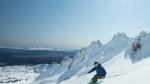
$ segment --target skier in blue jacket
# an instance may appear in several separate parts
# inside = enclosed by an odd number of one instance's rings
[[[95,77],[93,77],[91,82],[94,83],[96,83],[98,79],[102,79],[105,78],[106,74],[106,71],[100,63],[96,62],[94,62],[94,66],[96,66],[87,73],[90,73],[96,70],[96,75],[93,76]]]

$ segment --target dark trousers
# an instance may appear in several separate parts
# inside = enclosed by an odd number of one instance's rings
[[[100,76],[97,74],[93,76],[95,77],[92,78],[92,82],[95,83],[96,83],[98,79],[103,79],[104,77],[105,76]]]

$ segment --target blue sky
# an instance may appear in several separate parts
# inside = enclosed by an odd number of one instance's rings
[[[145,31],[150,32],[150,0],[0,0],[0,46],[9,46],[32,47],[46,47],[69,48],[80,48],[88,45],[92,41],[97,39],[105,43],[111,39],[113,35],[119,32],[125,32],[129,36],[133,36],[137,35],[141,31]]]

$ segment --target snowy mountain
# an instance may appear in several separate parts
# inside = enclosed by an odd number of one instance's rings
[[[92,77],[95,73],[87,74],[87,73],[93,66],[93,62],[96,61],[100,62],[106,69],[108,73],[105,80],[100,84],[108,84],[113,83],[113,78],[114,80],[115,78],[114,83],[117,84],[123,83],[121,81],[124,81],[126,82],[124,84],[133,84],[131,83],[125,81],[129,80],[131,80],[135,83],[133,80],[137,80],[131,77],[141,78],[143,77],[135,77],[139,74],[138,72],[146,70],[147,72],[150,68],[146,68],[142,66],[150,64],[148,61],[149,59],[142,60],[145,58],[148,58],[150,55],[149,50],[150,52],[150,44],[149,46],[150,40],[150,33],[142,32],[139,35],[134,38],[130,38],[124,33],[119,33],[113,36],[113,39],[108,42],[109,43],[103,44],[98,40],[92,42],[88,47],[82,48],[80,52],[78,52],[74,58],[63,61],[62,64],[57,64],[50,68],[39,76],[36,80],[31,83],[34,84],[50,84],[48,83],[55,84],[88,84]],[[118,82],[117,81],[116,83],[117,78],[121,80]],[[146,76],[150,77],[150,74]],[[111,76],[115,76],[116,77],[111,77]],[[136,70],[137,72],[133,72]],[[142,74],[140,75],[144,75],[146,74]],[[144,69],[144,70],[142,69],[143,67]],[[143,84],[148,84],[146,83],[145,83]]]
[[[79,50],[75,49],[70,49],[60,48],[56,48],[42,47],[30,47],[32,48],[24,47],[15,47],[17,46],[13,47],[0,46],[0,48],[10,49],[23,50],[44,50],[57,51],[75,51],[75,52]]]
[[[100,44],[102,43],[98,41],[96,42],[92,42],[87,49],[86,48],[84,53],[84,51],[79,54],[78,53],[76,57],[75,55],[75,59],[73,61],[71,69],[70,69],[62,74],[58,79],[58,82],[60,82],[69,78],[77,73],[83,74],[82,73],[81,71],[80,73],[81,68],[82,70],[84,66],[85,68],[88,67],[92,66],[94,61],[96,60],[102,63],[103,63],[110,59],[114,56],[121,52],[122,51],[127,47],[130,40],[126,35],[127,34],[121,33],[119,33],[115,35],[111,41],[104,45]]]
[[[132,43],[132,44],[127,51],[127,54],[133,62],[136,62],[141,60],[150,56],[150,51],[149,53],[150,49],[150,44],[149,46],[150,40],[150,33],[144,32],[145,31],[142,32],[137,36],[135,38]]]

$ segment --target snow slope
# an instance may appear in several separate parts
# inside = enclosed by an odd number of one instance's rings
[[[127,66],[130,62],[130,61],[125,59],[124,57],[125,51],[122,52],[107,62],[102,65],[106,68],[108,78],[109,76],[118,75],[126,74],[127,73],[126,68],[129,66]],[[59,84],[69,84],[70,81],[80,80],[82,81],[77,81],[80,82],[82,84],[86,84],[90,81],[93,76],[94,74],[95,76],[95,72],[91,74],[86,74],[78,76],[78,74],[72,77],[71,79],[64,81],[61,83]],[[78,83],[73,83],[76,84]],[[81,80],[83,79],[83,81]]]
[[[39,76],[40,73],[38,73],[34,72],[34,68],[37,66],[25,66],[21,65],[23,66],[19,65],[21,66],[8,66],[0,67],[0,84],[28,84],[32,82],[35,78]]]
[[[149,62],[150,60],[148,57],[150,56],[149,50],[150,52],[150,44],[149,46],[150,40],[150,33],[142,32],[138,35],[138,36],[133,39],[134,38],[130,38],[124,33],[119,33],[114,36],[112,40],[105,44],[103,44],[99,41],[93,41],[89,46],[84,48],[71,60],[64,61],[63,68],[59,66],[56,68],[52,68],[48,70],[43,74],[40,74],[43,76],[41,80],[40,76],[39,79],[34,81],[32,84],[50,84],[48,83],[55,84],[87,84],[93,76],[96,73],[87,74],[87,73],[93,66],[93,62],[96,61],[100,62],[106,69],[108,74],[107,75],[107,76],[102,84],[113,84],[111,83],[120,84],[132,84],[132,82],[127,82],[129,81],[133,81],[134,84],[137,77],[137,79],[141,79],[147,81],[146,78],[142,78],[143,77],[137,75],[145,75],[149,77],[150,77],[149,70],[150,69],[148,65],[150,64]],[[141,46],[141,48],[140,48],[135,51],[133,51],[133,44],[137,42],[137,38]],[[52,74],[54,70],[54,74],[52,75],[50,75],[52,71]],[[120,75],[118,76],[112,77],[110,76],[115,76],[113,75]],[[145,84],[149,83],[147,82],[143,83]],[[65,64],[67,63],[68,65]],[[147,73],[142,73],[145,72]],[[140,37],[140,41],[139,39]]]
[[[32,83],[33,84],[46,84],[44,83],[48,81],[48,83],[55,84],[56,84],[56,82],[58,78],[61,74],[67,70],[68,70],[69,64],[71,63],[71,59],[67,57],[65,58],[64,59],[61,63],[62,64],[52,64],[51,67],[38,76]]]
[[[56,65],[52,68],[51,68],[44,73],[43,73],[32,83],[35,84],[45,84],[44,80],[53,76],[58,75],[60,76],[56,76],[55,80],[58,83],[64,81],[62,80],[66,80],[75,75],[78,74],[78,76],[79,76],[88,72],[91,67],[93,67],[93,62],[96,60],[101,62],[102,63],[106,62],[107,61],[115,56],[126,49],[131,41],[131,39],[130,38],[126,36],[127,35],[123,33],[119,33],[115,35],[112,40],[108,42],[108,43],[104,45],[99,41],[93,41],[88,47],[84,48],[75,56],[73,60],[70,61],[70,60],[67,61],[67,65],[68,63],[69,65],[70,66],[62,64],[64,68],[62,69],[60,68],[63,68],[58,65]],[[50,82],[52,83],[51,80]],[[56,84],[56,82],[54,83],[55,84]],[[43,81],[44,83],[42,83]]]
[[[138,63],[130,65],[129,67],[128,65],[127,72],[128,73],[123,74],[119,76],[105,78],[102,83],[99,84],[149,84],[150,70],[150,58],[149,58],[147,59],[146,59]],[[71,84],[69,83],[74,84],[88,84],[90,80],[94,74],[93,73],[89,75],[83,75],[79,77],[78,76],[74,76],[70,79],[62,82],[59,84]],[[121,72],[123,71],[119,71]],[[124,73],[124,70],[123,72]]]
[[[118,54],[119,53],[125,50],[129,44],[130,42],[130,38],[127,37],[125,33],[119,33],[115,35],[112,40],[107,43],[108,44],[102,45],[100,41],[94,41],[85,49],[83,50],[85,51],[80,51],[82,52],[76,55],[71,65],[71,68],[62,74],[58,79],[58,83],[64,80],[68,79],[74,75],[78,73],[83,74],[83,73],[87,73],[87,72],[89,69],[89,67],[92,67],[94,61],[96,60],[102,63],[106,62],[107,61]],[[84,69],[86,70],[84,72],[79,70],[81,70]]]

